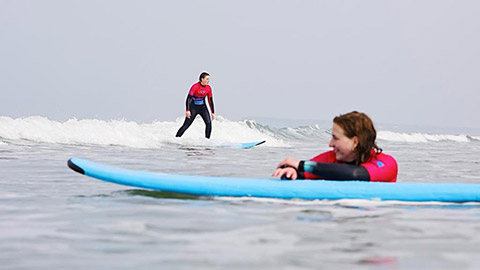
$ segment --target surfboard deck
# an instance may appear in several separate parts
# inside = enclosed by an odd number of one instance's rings
[[[74,171],[103,181],[140,188],[202,196],[258,197],[272,198],[316,200],[361,199],[409,201],[468,202],[480,202],[480,184],[456,183],[388,183],[353,181],[299,180],[293,181],[268,178],[241,178],[192,175],[170,174],[128,169],[117,167],[95,162],[86,159],[70,158],[67,165]]]
[[[250,142],[234,144],[225,144],[220,147],[229,148],[248,149],[262,144],[266,142],[265,140],[262,141]]]
[[[223,148],[244,149],[249,149],[260,145],[265,143],[266,141],[267,140],[264,140],[260,141],[249,142],[239,143],[233,143],[213,144],[194,144],[190,145],[186,144],[182,144],[173,142],[169,143],[169,144],[180,147],[181,148],[206,148],[210,149],[217,148]]]

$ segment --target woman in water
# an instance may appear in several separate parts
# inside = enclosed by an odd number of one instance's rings
[[[207,84],[209,84],[210,75],[206,72],[202,72],[199,77],[199,82],[192,85],[186,99],[186,115],[184,123],[177,132],[176,137],[181,137],[186,130],[190,127],[194,120],[197,115],[200,114],[206,126],[205,131],[205,136],[208,140],[210,138],[212,126],[211,121],[215,118],[214,109],[213,96],[211,87]],[[210,106],[211,114],[210,118],[209,112],[205,103],[205,98],[208,97],[208,101]]]
[[[340,180],[355,180],[385,182],[396,182],[398,169],[396,161],[392,156],[382,153],[382,149],[376,145],[376,132],[372,120],[364,113],[354,111],[349,113],[338,116],[333,119],[332,137],[328,145],[334,149],[326,152],[325,152],[309,160],[305,160],[299,161],[289,157],[278,164],[277,168],[272,175],[283,179],[317,179]]]

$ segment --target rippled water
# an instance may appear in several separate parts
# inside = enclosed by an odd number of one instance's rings
[[[263,145],[247,150],[183,144],[169,144],[155,148],[141,148],[88,144],[66,144],[17,139],[3,139],[0,148],[0,269],[291,269],[478,269],[480,265],[480,204],[409,203],[356,200],[322,201],[285,200],[245,198],[206,198],[142,190],[98,181],[71,171],[66,165],[68,158],[78,157],[134,169],[189,174],[252,177],[269,177],[277,163],[286,156],[307,159],[327,149],[328,135],[318,136],[310,140],[300,138],[308,131],[295,130],[299,135],[284,141],[289,147]],[[466,142],[451,140],[420,142],[410,142],[380,139],[379,144],[385,152],[396,157],[399,164],[399,182],[461,182],[480,183],[480,142],[473,140]],[[288,135],[277,134],[280,139]]]

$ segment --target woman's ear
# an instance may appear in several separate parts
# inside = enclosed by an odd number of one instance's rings
[[[358,137],[356,136],[355,135],[352,139],[353,143],[352,151],[353,151],[357,148],[359,141]]]

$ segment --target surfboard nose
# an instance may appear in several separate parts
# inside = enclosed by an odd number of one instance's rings
[[[72,158],[70,158],[67,163],[68,167],[77,172],[81,174],[85,174],[84,170],[75,164],[72,160]]]

